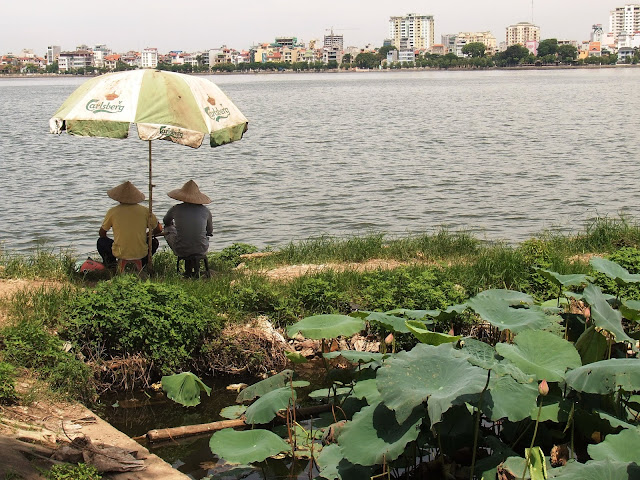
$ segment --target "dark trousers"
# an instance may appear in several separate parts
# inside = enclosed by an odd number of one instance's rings
[[[116,266],[117,260],[112,251],[113,239],[106,237],[100,237],[97,242],[97,249],[102,258],[104,266]],[[156,238],[152,238],[152,255],[156,252],[159,246],[159,242]],[[148,256],[141,258],[143,268],[147,264],[148,260]]]

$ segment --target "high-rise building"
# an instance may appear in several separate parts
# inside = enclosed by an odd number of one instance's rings
[[[428,49],[435,43],[434,38],[434,17],[431,15],[420,15],[413,13],[402,16],[390,17],[389,24],[389,37],[392,41],[392,45],[399,50],[408,49],[414,50],[417,49]]]
[[[48,46],[47,48],[47,52],[46,56],[47,64],[51,64],[57,60],[57,58],[61,52],[61,48],[62,47],[53,45],[54,46]]]
[[[540,42],[540,28],[532,23],[526,22],[520,22],[520,23],[507,27],[506,32],[506,46],[508,47],[517,44],[525,46],[529,42]]]
[[[636,4],[626,4],[625,6],[616,8],[610,12],[610,32],[616,37],[623,32],[628,35],[631,35],[637,31],[640,31],[640,5]]]
[[[157,48],[146,48],[142,51],[141,60],[141,68],[156,68],[158,64],[158,52]]]
[[[324,36],[324,43],[323,45],[325,49],[329,48],[333,48],[340,51],[344,49],[344,44],[343,35],[338,35],[333,33],[333,28],[330,34]]]

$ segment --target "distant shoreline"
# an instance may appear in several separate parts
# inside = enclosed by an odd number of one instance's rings
[[[311,70],[299,71],[285,70],[281,71],[244,71],[222,72],[208,72],[186,73],[189,75],[219,75],[223,76],[232,75],[258,75],[265,74],[269,75],[278,74],[305,74],[328,73],[342,74],[346,73],[405,72],[434,71],[458,71],[462,72],[473,71],[512,71],[535,70],[578,70],[582,69],[591,70],[622,68],[639,68],[640,64],[636,65],[630,64],[618,64],[614,65],[580,65],[576,66],[568,65],[550,65],[538,66],[532,65],[508,67],[466,68],[434,68],[426,67],[420,68],[382,69],[350,69],[348,70],[338,69],[318,71]],[[41,73],[31,74],[0,74],[0,78],[15,79],[54,78],[70,78],[85,77],[89,78],[98,76],[100,75],[88,75]]]

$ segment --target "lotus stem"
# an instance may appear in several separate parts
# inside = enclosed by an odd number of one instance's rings
[[[540,398],[540,402],[537,415],[534,431],[530,446],[528,450],[525,455],[525,466],[522,475],[522,479],[525,479],[526,472],[529,465],[529,458],[530,452],[533,448],[535,441],[537,433],[539,422],[540,417],[543,404],[542,398]]]
[[[476,420],[474,428],[474,441],[470,474],[470,480],[473,480],[476,457],[477,451],[478,439],[480,423],[481,412],[484,394],[488,387],[490,380],[491,369],[489,368],[486,383],[482,391],[477,409]]]

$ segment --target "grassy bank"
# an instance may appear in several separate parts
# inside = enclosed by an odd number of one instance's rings
[[[633,273],[640,272],[640,226],[624,219],[597,219],[575,235],[543,233],[517,245],[484,242],[467,233],[445,231],[399,239],[381,235],[344,238],[322,237],[284,246],[264,256],[245,257],[258,249],[241,243],[210,254],[210,266],[216,271],[211,279],[189,280],[175,274],[175,256],[164,250],[154,256],[154,273],[147,282],[129,274],[111,279],[86,278],[74,271],[75,260],[69,252],[53,252],[41,249],[28,256],[0,252],[0,279],[44,279],[56,282],[0,299],[0,307],[7,317],[1,330],[0,397],[7,401],[17,397],[12,385],[26,370],[62,394],[90,400],[94,388],[124,388],[151,383],[170,371],[192,370],[203,374],[220,373],[221,358],[259,370],[265,353],[230,339],[224,328],[264,315],[280,328],[309,315],[327,313],[349,313],[355,310],[386,311],[396,308],[439,309],[462,302],[484,289],[503,288],[529,293],[540,301],[557,297],[557,288],[536,269],[542,268],[565,274],[591,272],[588,262],[590,254],[610,257]],[[272,270],[303,264],[324,265],[310,273],[279,278],[267,275]],[[615,293],[616,286],[597,275],[595,282],[606,292]],[[357,265],[373,260],[384,260],[377,269],[361,270]],[[639,292],[633,286],[625,291],[626,298],[640,299]],[[467,312],[456,321],[471,322],[475,319]],[[451,324],[436,326],[446,332]]]

